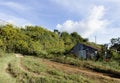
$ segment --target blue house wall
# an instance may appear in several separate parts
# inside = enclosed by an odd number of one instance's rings
[[[80,43],[76,45],[75,45],[72,50],[71,52],[76,56],[82,58],[86,59],[89,58],[96,56],[95,55],[95,51],[97,51],[97,50],[91,47],[84,44],[80,44]]]

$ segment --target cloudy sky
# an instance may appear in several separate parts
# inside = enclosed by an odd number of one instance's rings
[[[73,32],[78,32],[81,36],[85,38],[89,38],[90,41],[94,42],[95,40],[95,35],[97,39],[97,43],[109,43],[111,38],[116,38],[120,36],[120,0],[77,0],[0,0],[0,21],[3,20],[7,22],[12,23],[19,26],[30,25],[38,25],[42,26],[51,30],[57,29],[61,31],[66,31],[70,33]]]

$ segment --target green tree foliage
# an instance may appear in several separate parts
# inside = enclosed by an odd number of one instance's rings
[[[17,35],[17,29],[16,29],[12,26],[14,25],[8,24],[4,26],[0,29],[1,31],[1,37],[0,37],[4,43],[6,51],[7,50],[8,51],[12,51],[14,48],[14,43],[13,43],[15,38]]]
[[[70,34],[66,32],[62,32],[60,35],[60,33],[58,34],[48,30],[42,27],[38,26],[25,26],[25,28],[18,27],[11,24],[6,24],[8,25],[0,26],[0,48],[4,50],[4,51],[11,52],[17,52],[25,54],[31,54],[38,55],[54,53],[64,53],[66,51],[70,50],[75,44],[79,42],[83,42],[83,38],[75,32],[74,32]]]
[[[115,59],[120,59],[120,37],[116,38],[112,38],[111,41],[111,45],[110,49],[112,53],[112,57]]]
[[[113,49],[117,51],[120,51],[120,38],[112,38],[111,41],[111,45],[112,43],[111,49]]]
[[[69,48],[72,48],[74,44],[72,40],[72,36],[68,33],[66,32],[62,32],[61,35],[61,37],[59,38],[63,39],[65,47],[66,52],[67,51],[71,49]]]
[[[4,44],[2,39],[0,39],[0,49],[4,49],[3,50],[5,49]]]
[[[78,43],[83,42],[83,38],[76,32],[75,32],[71,33],[71,34],[73,42]]]

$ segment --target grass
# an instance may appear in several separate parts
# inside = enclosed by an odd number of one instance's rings
[[[49,68],[47,66],[41,63],[43,61],[40,59],[36,59],[38,58],[34,59],[33,57],[25,57],[24,59],[23,57],[21,64],[25,64],[21,66],[25,66],[23,67],[30,71],[36,73],[41,74],[39,73],[44,72]]]
[[[86,67],[90,68],[89,66],[93,67],[93,68],[99,68],[99,69],[103,69],[103,70],[110,70],[115,72],[119,72],[120,73],[120,66],[119,63],[117,61],[109,61],[110,62],[102,61],[102,62],[101,61],[94,62],[94,61],[84,61],[86,65]],[[90,65],[88,66],[88,65]]]
[[[0,57],[0,83],[15,83],[16,80],[12,77],[11,76],[8,72],[7,74],[7,67],[10,61],[16,58],[12,55],[14,54],[7,54],[3,53],[5,54],[1,53],[4,55]]]
[[[92,78],[91,76],[90,78],[88,74],[88,76],[80,74],[81,73],[71,73],[73,72],[69,73],[65,72],[62,70],[55,68],[53,68],[49,67],[49,63],[48,65],[43,63],[44,61],[44,59],[34,57],[30,56],[28,56],[23,58],[22,59],[21,63],[22,63],[24,68],[31,72],[35,73],[41,76],[43,76],[39,78],[44,78],[45,82],[54,83],[54,82],[57,83],[90,83],[94,82],[92,83],[96,82],[101,83],[101,81],[104,83],[108,83],[106,82],[113,83],[117,83],[116,81],[105,79],[97,77]],[[72,65],[76,63],[77,67],[80,63],[77,63],[81,60],[75,60],[75,63],[72,58],[68,58],[68,62],[71,62]],[[63,62],[65,62],[64,60]],[[35,77],[34,79],[36,79]]]
[[[114,61],[105,62],[107,61],[101,61],[103,62],[97,61],[98,62],[89,61],[90,64],[97,65],[101,67],[105,67],[103,68],[108,69],[114,70],[120,72],[120,64],[116,61],[112,60]]]
[[[79,74],[68,74],[63,71],[64,70],[60,70],[53,68],[49,68],[49,66],[42,63],[42,59],[36,58],[35,58],[31,56],[32,57],[25,57],[21,59],[19,58],[14,59],[10,62],[8,66],[8,70],[11,75],[11,77],[15,79],[16,80],[15,83],[92,83],[92,80],[89,79],[84,77]],[[4,82],[2,83],[6,83],[8,82]],[[14,82],[10,82],[8,83],[12,83]],[[20,66],[21,66],[23,67],[21,68]],[[19,64],[23,64],[21,65]]]
[[[118,62],[114,61],[107,62],[105,61],[100,62],[102,61],[95,62],[91,61],[86,61],[83,63],[85,63],[84,67],[86,68],[94,71],[103,73],[108,75],[112,77],[119,78],[120,80],[120,66]]]
[[[77,58],[76,59],[71,57],[57,56],[59,57],[49,57],[50,60],[58,62],[65,64],[67,64],[79,67],[89,69],[95,71],[104,73],[109,74],[110,74],[110,73],[118,76],[119,78],[120,76],[120,63],[116,61],[111,60],[111,61],[108,62],[104,61],[95,61],[97,62],[89,60],[84,60]]]
[[[46,61],[42,58],[41,58],[30,56],[26,56],[22,58],[18,58],[12,55],[15,55],[13,54],[4,54],[4,56],[1,56],[0,59],[0,72],[1,70],[0,77],[0,83],[96,83],[94,82],[101,83],[108,83],[106,82],[113,83],[118,83],[115,81],[106,79],[98,77],[92,77],[88,75],[86,75],[79,73],[66,72],[67,70],[65,71],[59,68],[49,66],[51,65],[43,63]],[[107,63],[108,62],[100,62],[88,61],[76,59],[69,57],[65,58],[64,56],[57,56],[59,57],[50,58],[50,60],[66,64],[68,64],[83,68],[83,69],[85,68],[95,70],[93,69],[102,70],[106,70],[106,71],[110,69],[112,71],[117,72],[115,71],[119,72],[120,67],[117,65],[120,65],[116,62],[115,61]],[[110,66],[115,65],[112,67]]]
[[[18,64],[19,64],[19,59],[14,59],[16,60],[11,61],[9,65],[8,70],[9,72],[12,76],[13,77],[16,79],[16,83],[27,83],[31,81],[30,79],[33,78],[32,75],[24,71],[20,68]]]
[[[26,68],[31,72],[33,72],[37,74],[41,75],[47,79],[48,81],[49,79],[49,83],[54,83],[52,82],[59,83],[74,83],[72,82],[79,83],[86,83],[84,82],[89,83],[93,82],[89,79],[82,76],[78,74],[68,74],[66,73],[62,70],[57,69],[55,68],[51,68],[47,65],[41,62],[44,60],[42,59],[30,57],[24,57],[26,58],[22,58],[22,65],[24,62],[24,68]]]

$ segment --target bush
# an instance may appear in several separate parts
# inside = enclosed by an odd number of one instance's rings
[[[117,59],[115,60],[120,59],[120,54],[112,50],[111,53],[112,51],[112,59]]]

